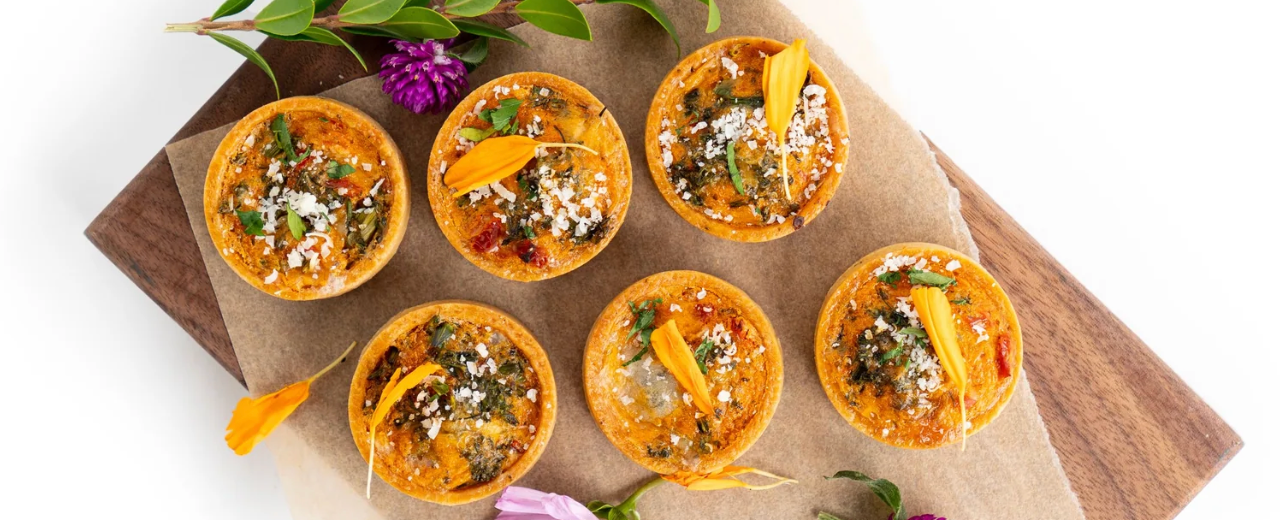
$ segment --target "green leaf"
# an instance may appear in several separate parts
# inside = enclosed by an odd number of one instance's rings
[[[210,18],[210,20],[216,20],[223,17],[233,15],[242,11],[252,4],[254,0],[226,0],[214,13]]]
[[[468,127],[460,129],[458,133],[463,138],[473,142],[478,142],[488,137],[496,132],[496,128],[481,129]]]
[[[306,231],[305,226],[298,214],[293,209],[290,205],[286,203],[287,215],[287,222],[291,233],[294,238],[300,240]]]
[[[345,163],[340,163],[334,160],[330,160],[327,165],[326,170],[328,178],[336,180],[340,179],[353,173],[357,170],[352,165]]]
[[[265,59],[252,48],[246,44],[232,37],[215,32],[209,32],[208,35],[216,41],[244,56],[247,60],[256,65],[266,73],[271,80],[275,89],[278,99],[280,96],[279,87],[273,72]]]
[[[904,334],[908,334],[919,338],[923,338],[927,337],[927,332],[922,329],[914,327],[905,327],[898,330]]]
[[[708,22],[706,28],[706,33],[713,33],[719,29],[721,22],[721,15],[719,9],[714,0],[698,0],[703,4],[708,6]]]
[[[645,11],[657,21],[669,34],[677,47],[677,55],[683,55],[681,46],[676,29],[663,10],[652,0],[596,0],[596,4],[608,4],[617,3],[630,5]]]
[[[902,346],[897,346],[880,356],[880,361],[883,363],[895,358],[902,353]]]
[[[445,322],[438,325],[432,334],[431,341],[432,347],[436,349],[441,348],[446,341],[452,337],[456,329],[456,325],[450,322]]]
[[[315,0],[315,13],[319,13],[323,11],[333,4],[335,0]]]
[[[704,339],[694,352],[694,356],[700,370],[703,375],[707,374],[708,370],[705,364],[706,357],[714,347],[714,344],[709,337]]]
[[[970,305],[970,298],[966,296],[961,298],[950,300],[950,303],[954,305]]]
[[[510,123],[514,120],[521,102],[519,99],[509,98],[500,101],[498,107],[481,111],[478,117],[483,120],[491,123],[494,131],[502,131],[507,130]]]
[[[528,43],[518,36],[503,28],[477,20],[471,20],[457,19],[452,22],[461,31],[470,34],[509,41],[525,47],[529,47]]]
[[[288,160],[293,161],[297,160],[291,136],[288,130],[287,123],[282,113],[273,118],[270,128],[275,139],[275,144],[277,148],[283,150]]]
[[[834,515],[824,512],[820,512],[816,515],[818,520],[842,520],[842,519]]]
[[[477,67],[484,62],[488,55],[488,46],[489,38],[483,37],[478,37],[465,48],[462,52],[450,54],[464,63],[468,70],[468,72],[472,72]]]
[[[374,26],[352,26],[342,27],[343,31],[351,34],[369,36],[383,38],[389,38],[402,39],[404,37],[391,31],[384,29],[379,26]]]
[[[288,36],[299,34],[310,25],[314,13],[315,5],[312,0],[273,0],[254,18],[256,29],[275,35]]]
[[[537,27],[551,33],[582,40],[591,41],[592,35],[584,15],[578,7],[569,0],[524,0],[515,6],[515,14]]]
[[[287,36],[283,36],[266,33],[270,36],[279,39],[289,41],[305,41],[335,46],[343,46],[351,52],[366,71],[368,70],[367,65],[362,56],[347,42],[335,33],[325,28],[312,26],[297,35]]]
[[[338,14],[341,21],[350,23],[371,25],[385,22],[397,14],[405,4],[407,0],[349,0],[340,9]]]
[[[735,141],[730,141],[727,145],[726,150],[727,164],[735,190],[740,194],[745,194],[744,190],[742,177],[736,164],[735,149]]]
[[[235,210],[240,221],[245,227],[245,233],[249,235],[255,235],[259,236],[264,235],[263,228],[265,223],[260,212],[256,210],[245,211]]]
[[[911,270],[908,274],[909,279],[912,284],[921,285],[926,285],[935,286],[941,288],[945,288],[957,282],[955,279],[939,274],[927,271]]]
[[[825,477],[829,480],[836,478],[844,478],[866,483],[873,493],[894,511],[894,520],[904,520],[906,516],[902,503],[900,492],[896,485],[885,479],[874,479],[862,473],[855,471],[841,471],[830,477]]]
[[[473,17],[482,15],[490,11],[497,6],[500,0],[447,0],[445,4],[445,11],[450,14],[466,17]]]
[[[898,282],[901,278],[901,273],[896,271],[890,271],[877,276],[877,279],[881,282],[889,284],[894,284]]]
[[[451,22],[441,14],[433,10],[421,7],[408,7],[401,10],[391,18],[383,22],[379,26],[409,39],[418,40],[434,40],[450,38],[459,35],[459,29]]]

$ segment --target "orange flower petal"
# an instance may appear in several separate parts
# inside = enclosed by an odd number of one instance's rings
[[[780,168],[787,200],[791,199],[787,169],[788,152],[785,137],[795,111],[796,103],[808,74],[809,64],[809,54],[803,39],[796,39],[790,46],[774,55],[766,57],[762,77],[766,121],[769,128],[774,132],[781,149]]]
[[[445,184],[454,189],[453,197],[459,197],[473,190],[493,183],[516,173],[535,157],[537,148],[555,147],[583,149],[595,154],[594,150],[578,144],[540,142],[526,136],[516,135],[486,138],[478,143],[454,165],[445,172],[444,179]]]
[[[735,488],[743,488],[751,490],[763,490],[789,483],[797,483],[791,479],[753,468],[740,466],[725,466],[727,467],[705,475],[701,475],[685,472],[679,472],[669,475],[663,475],[662,478],[694,491],[710,491]],[[754,485],[732,477],[749,473],[755,474],[775,479],[772,483],[761,485]]]
[[[958,387],[961,413],[962,449],[967,442],[967,410],[964,403],[967,387],[967,370],[966,363],[959,345],[954,320],[949,301],[938,287],[913,287],[910,296],[928,336],[943,368]]]
[[[705,414],[714,415],[714,409],[704,375],[698,367],[696,359],[688,345],[680,334],[674,320],[669,320],[651,334],[650,343],[658,359],[673,375],[681,386],[692,395],[692,399],[696,407]]]
[[[289,385],[275,392],[255,398],[242,398],[237,404],[226,430],[225,439],[229,447],[238,455],[249,454],[259,441],[264,439],[308,397],[311,382],[328,372],[345,358],[355,346],[354,341],[342,355],[319,372],[307,379]]]
[[[377,425],[383,421],[393,405],[409,390],[418,385],[430,375],[442,370],[441,366],[431,363],[424,363],[413,370],[403,378],[398,377],[402,370],[394,370],[388,382],[383,388],[380,394],[379,400],[369,424],[369,453],[366,489],[366,498],[370,498],[375,444],[375,433]]]

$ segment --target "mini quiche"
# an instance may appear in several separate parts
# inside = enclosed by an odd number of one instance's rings
[[[918,449],[935,448],[957,442],[966,436],[960,404],[963,398],[970,436],[994,420],[1013,395],[1021,369],[1023,352],[1020,328],[1012,304],[999,284],[976,262],[949,248],[926,243],[909,243],[890,246],[871,253],[849,268],[830,290],[821,311],[815,335],[815,354],[818,374],[829,399],[845,420],[868,436],[892,446]],[[943,307],[949,306],[952,325],[930,321],[929,314],[921,311],[917,294],[940,288]],[[939,327],[952,330],[962,366],[960,383],[934,343]],[[938,304],[929,312],[938,316]]]
[[[594,323],[585,352],[583,374],[588,405],[600,429],[623,454],[645,468],[663,474],[682,472],[704,474],[727,466],[748,449],[765,430],[780,398],[783,381],[782,355],[773,328],[761,309],[741,290],[718,278],[695,271],[672,271],[652,275],[628,287],[608,305]],[[670,366],[672,353],[687,358],[691,366],[683,375],[680,368]],[[696,387],[702,387],[706,400],[700,403]],[[685,350],[663,355],[663,347]],[[690,384],[688,375],[701,379]]]
[[[486,497],[513,483],[536,463],[552,434],[556,412],[555,384],[548,358],[536,340],[515,318],[493,307],[473,302],[454,300],[435,302],[408,309],[390,320],[365,347],[352,380],[348,408],[351,431],[363,459],[369,461],[370,431],[374,431],[373,470],[387,483],[410,496],[440,504],[460,504]],[[399,396],[389,395],[388,389],[422,366],[432,369],[425,378],[415,382]],[[387,410],[379,424],[370,422],[385,399]]]
[[[394,255],[403,237],[409,214],[408,181],[400,151],[379,124],[349,105],[319,97],[295,97],[273,102],[254,111],[238,122],[220,144],[209,167],[204,190],[204,215],[215,248],[237,275],[264,292],[287,300],[310,300],[341,295],[373,277]]]
[[[604,105],[582,86],[561,77],[536,71],[504,75],[474,90],[454,110],[435,139],[428,172],[428,193],[434,215],[447,240],[470,262],[495,275],[516,281],[533,281],[551,278],[577,269],[605,248],[624,221],[631,195],[631,167],[625,140],[616,122]],[[485,140],[515,140],[538,145],[531,155],[511,162],[507,175],[469,190],[449,185],[449,169]],[[486,161],[490,157],[467,157],[472,161]]]
[[[742,242],[758,242],[780,238],[811,222],[834,196],[848,157],[847,120],[836,87],[817,65],[811,62],[795,102],[795,110],[786,128],[785,148],[779,144],[779,136],[770,127],[766,118],[764,72],[766,59],[788,47],[782,43],[766,38],[738,37],[717,41],[687,56],[663,80],[653,100],[647,119],[645,142],[648,165],[654,181],[666,201],[684,220],[713,235]]]

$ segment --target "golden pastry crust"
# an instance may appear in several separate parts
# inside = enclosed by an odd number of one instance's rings
[[[518,281],[537,281],[559,276],[582,266],[606,247],[624,221],[631,195],[631,166],[625,140],[618,125],[605,106],[586,89],[562,77],[540,72],[523,72],[502,76],[479,87],[459,103],[442,126],[433,146],[428,173],[428,194],[437,223],[450,244],[470,262],[497,276]],[[519,100],[512,131],[539,141],[579,143],[599,153],[595,155],[581,149],[545,148],[521,171],[498,182],[498,189],[481,188],[459,197],[443,181],[449,165],[455,164],[475,144],[459,134],[466,129],[487,130],[494,126],[480,115],[510,99]]]
[[[765,54],[774,55],[787,45],[767,38],[736,37],[714,42],[684,58],[664,79],[653,99],[646,125],[645,145],[650,174],[663,197],[682,218],[714,236],[744,242],[761,242],[784,237],[814,220],[834,196],[848,159],[848,122],[836,87],[816,63],[811,62],[800,105],[792,121],[804,130],[788,138],[791,198],[788,202],[777,164],[776,135],[766,126],[763,105],[762,73]],[[742,178],[744,194],[737,193],[726,164],[728,142],[735,143],[735,162]]]
[[[356,288],[380,271],[395,253],[403,237],[409,215],[409,186],[401,153],[385,130],[368,116],[344,103],[317,97],[293,97],[270,103],[248,114],[233,127],[216,150],[208,170],[203,197],[205,218],[215,250],[240,277],[263,292],[288,300],[311,300],[336,296]],[[279,114],[283,115],[298,159],[292,162],[278,146],[271,127]],[[305,235],[296,239],[290,229],[288,212],[294,208]],[[249,221],[256,219],[263,232],[255,235]],[[335,176],[327,172],[335,164]]]
[[[407,391],[378,426],[374,472],[388,484],[415,498],[446,505],[461,504],[484,498],[515,482],[537,462],[553,432],[556,413],[556,389],[550,362],[538,342],[515,318],[492,306],[461,300],[445,300],[410,308],[391,319],[370,341],[362,353],[351,384],[348,411],[353,438],[363,460],[369,460],[369,421],[392,372],[398,369],[404,374],[425,363],[436,363],[444,369]]]
[[[1022,337],[1016,314],[1005,292],[985,269],[961,253],[939,245],[923,243],[906,243],[889,246],[868,254],[848,269],[833,285],[824,302],[815,334],[815,359],[820,380],[832,404],[851,425],[876,440],[897,447],[923,449],[945,446],[962,439],[958,387],[940,366],[928,337],[922,337],[918,317],[910,298],[912,270],[927,271],[956,280],[944,289],[957,324],[956,331],[967,369],[969,435],[973,435],[996,418],[1014,394],[1023,359]]]
[[[780,398],[783,381],[782,354],[772,326],[760,308],[741,290],[718,278],[696,271],[670,271],[646,277],[627,288],[605,307],[593,326],[584,355],[584,387],[590,411],[607,438],[627,457],[646,468],[664,475],[676,472],[706,473],[727,466],[747,450],[765,430]],[[707,380],[716,416],[703,416],[685,396],[686,392],[650,351],[638,356],[643,349],[638,335],[628,337],[638,315],[630,307],[658,297],[663,302],[654,306],[653,326],[660,326],[672,318],[694,354],[705,341],[710,344],[704,359]]]

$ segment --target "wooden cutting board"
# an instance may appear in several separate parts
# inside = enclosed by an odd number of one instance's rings
[[[1171,519],[1242,448],[1241,438],[1176,375],[962,171],[930,141],[944,171],[961,194],[963,213],[981,253],[982,263],[1007,288],[1017,308],[1025,339],[1025,369],[1056,451],[1088,519]],[[87,238],[204,347],[234,377],[245,383],[191,228],[186,219],[172,217],[186,214],[163,148],[86,229]],[[268,40],[258,50],[275,69],[283,96],[310,95],[367,75],[343,48]],[[275,99],[275,91],[264,73],[246,62],[172,138],[172,142],[237,120],[249,111]],[[352,42],[376,71],[377,58],[391,49],[384,40],[358,37]],[[498,16],[489,20],[509,27],[520,20]]]

